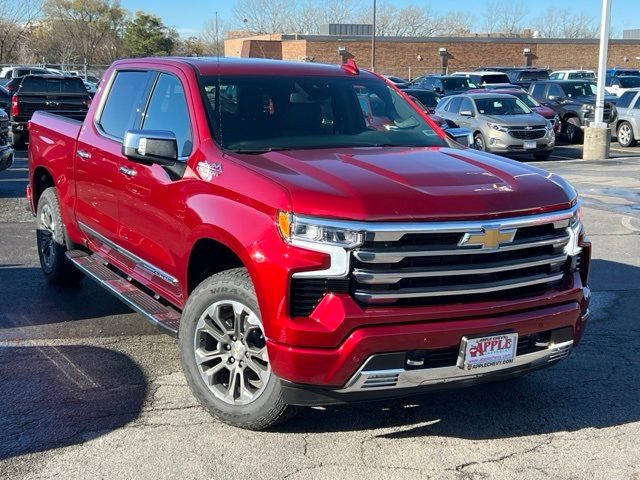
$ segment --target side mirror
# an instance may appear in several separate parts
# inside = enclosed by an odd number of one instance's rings
[[[473,140],[473,135],[471,130],[466,128],[447,128],[445,131],[446,135],[452,140],[466,147],[472,147],[474,143]]]
[[[133,161],[145,164],[158,164],[164,166],[174,166],[178,159],[178,149],[176,137],[174,133],[170,131],[154,130],[142,131],[144,130],[128,130],[125,133],[122,145],[122,154]]]
[[[464,117],[470,117],[474,116],[473,112],[469,110],[463,110],[465,111],[460,111],[460,113],[459,114]]]

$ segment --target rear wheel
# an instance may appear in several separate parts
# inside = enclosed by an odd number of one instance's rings
[[[37,208],[37,232],[36,230],[38,252],[42,270],[48,281],[60,285],[75,285],[84,278],[84,274],[74,267],[65,255],[67,251],[64,226],[61,215],[55,188],[51,187],[45,190],[40,197]]]
[[[474,136],[474,148],[481,151],[486,151],[486,143],[484,137],[481,133],[476,133]]]
[[[25,148],[26,142],[26,133],[24,132],[19,132],[16,131],[12,132],[12,147],[16,150],[21,150]]]
[[[566,120],[565,129],[565,133],[569,142],[574,144],[581,142],[583,137],[583,133],[580,127],[580,120],[576,117],[571,117]]]
[[[179,335],[182,365],[186,377],[192,391],[201,403],[213,415],[225,423],[252,430],[263,430],[288,419],[295,409],[283,402],[279,380],[271,370],[264,332],[254,289],[246,269],[240,268],[225,271],[214,275],[203,281],[189,297],[181,319]]]
[[[619,124],[617,131],[617,136],[618,144],[622,147],[629,147],[633,146],[636,142],[631,124],[628,122],[624,121]]]

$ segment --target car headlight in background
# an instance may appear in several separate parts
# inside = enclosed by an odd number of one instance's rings
[[[286,212],[278,212],[278,228],[280,233],[285,240],[290,243],[305,242],[327,245],[339,246],[346,249],[350,249],[363,244],[363,234],[357,231],[331,225],[330,220],[299,216]]]
[[[495,130],[503,132],[507,132],[508,130],[508,128],[506,126],[493,123],[489,122],[487,122],[487,125],[491,128]]]

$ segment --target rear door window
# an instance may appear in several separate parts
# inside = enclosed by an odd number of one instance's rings
[[[619,108],[625,108],[629,107],[632,101],[636,95],[636,92],[625,92],[619,99],[616,105]]]
[[[118,71],[113,81],[99,119],[98,124],[104,133],[117,139],[122,139],[126,130],[132,128],[135,123],[140,121],[144,106],[153,76],[150,71]]]
[[[555,84],[551,84],[548,89],[547,92],[546,97],[548,98],[552,96],[558,97],[560,98],[565,97],[565,93],[564,92],[560,86]]]

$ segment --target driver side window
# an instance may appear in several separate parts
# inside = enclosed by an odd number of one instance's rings
[[[547,98],[552,97],[552,96],[561,98],[565,96],[561,87],[557,85],[553,84],[549,86],[547,93]]]

